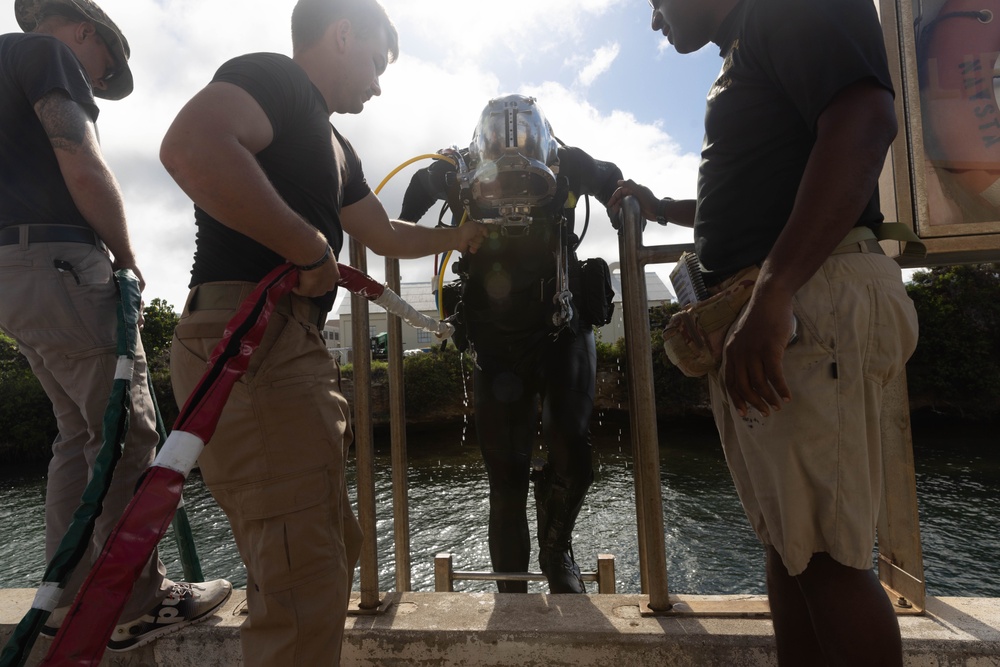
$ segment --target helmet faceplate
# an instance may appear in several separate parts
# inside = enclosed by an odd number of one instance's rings
[[[533,98],[517,95],[507,95],[490,101],[483,110],[469,149],[471,171],[467,172],[462,179],[477,207],[487,216],[497,216],[483,221],[502,224],[523,225],[530,222],[533,208],[549,203],[555,193],[558,168],[558,145],[553,136],[548,122]]]

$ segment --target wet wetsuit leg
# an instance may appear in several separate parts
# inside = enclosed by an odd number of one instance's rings
[[[490,484],[489,546],[494,572],[527,572],[529,563],[531,544],[526,512],[532,444],[537,423],[537,392],[528,376],[515,372],[512,365],[483,364],[485,370],[475,370],[475,412],[478,437]],[[499,592],[527,592],[527,582],[498,582]]]
[[[586,490],[592,478],[591,446],[589,436],[589,426],[594,404],[596,368],[596,352],[593,331],[588,331],[572,336],[567,336],[551,343],[545,355],[545,375],[542,420],[543,434],[548,453],[548,463],[555,481],[568,488]]]
[[[596,350],[591,330],[573,336],[567,335],[549,344],[544,355],[543,432],[548,454],[548,462],[543,473],[536,476],[535,494],[538,517],[539,564],[546,575],[551,593],[586,593],[572,550],[572,535],[576,520],[593,477],[589,431],[595,388]]]

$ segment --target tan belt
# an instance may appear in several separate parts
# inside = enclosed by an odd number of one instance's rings
[[[869,227],[854,227],[845,237],[838,247],[832,251],[831,255],[850,253],[866,253],[885,254],[875,234]],[[742,278],[751,266],[730,275],[718,283],[708,287],[709,294],[713,295],[721,292]],[[760,265],[753,265],[758,269]]]
[[[885,254],[878,241],[874,232],[869,227],[855,227],[849,232],[841,243],[830,255],[858,252],[865,253]]]
[[[236,310],[256,288],[256,284],[243,282],[217,282],[201,284],[192,289],[186,308],[187,312],[193,312],[205,310]],[[310,322],[322,329],[325,325],[325,312],[309,298],[292,294],[281,297],[274,308],[277,312]]]

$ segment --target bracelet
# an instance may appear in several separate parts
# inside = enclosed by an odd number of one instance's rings
[[[310,271],[318,268],[328,262],[331,256],[331,249],[328,244],[323,255],[317,260],[309,264],[303,265],[296,265],[296,268],[300,271]]]
[[[674,202],[672,198],[667,197],[659,200],[656,209],[656,222],[661,225],[665,225],[669,222],[666,218],[666,206],[668,202]]]

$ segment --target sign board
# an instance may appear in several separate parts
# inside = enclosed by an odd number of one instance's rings
[[[901,126],[879,185],[885,219],[909,224],[928,247],[928,255],[921,265],[1000,261],[1000,108],[994,76],[1000,77],[1000,0],[878,0],[893,80],[896,87],[896,107]]]

